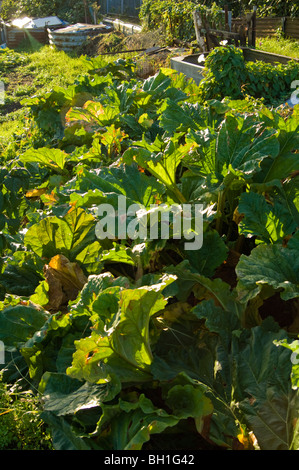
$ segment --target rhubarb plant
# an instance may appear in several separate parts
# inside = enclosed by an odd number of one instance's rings
[[[90,60],[90,72],[67,89],[58,89],[30,100],[32,136],[27,138],[12,159],[4,163],[0,171],[1,270],[0,275],[0,339],[5,346],[5,363],[2,369],[3,380],[37,390],[42,404],[42,419],[51,428],[54,448],[59,450],[228,449],[298,450],[298,367],[294,358],[297,353],[299,275],[298,106],[286,113],[281,109],[270,109],[261,103],[255,108],[250,102],[229,100],[200,102],[201,89],[175,72],[165,69],[145,80],[138,79],[131,61],[119,61],[105,68],[99,59]],[[180,209],[188,205],[191,232],[195,233],[196,204],[202,207],[202,246],[196,250],[186,249],[184,237],[179,237],[174,215],[163,220],[170,206]],[[162,225],[156,239],[137,230],[143,220],[149,221],[153,212],[167,224],[167,237],[162,237]],[[107,238],[97,235],[106,228]]]

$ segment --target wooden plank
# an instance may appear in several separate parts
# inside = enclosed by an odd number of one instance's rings
[[[195,10],[193,13],[193,18],[196,36],[197,42],[199,45],[202,51],[205,52],[207,48],[205,44],[204,36],[202,35],[201,30],[203,26],[203,24],[201,14],[199,11]]]
[[[235,32],[230,32],[223,30],[219,30],[209,29],[209,33],[210,33],[214,35],[220,35],[224,37],[225,38],[239,39],[239,33]]]
[[[287,64],[290,60],[294,60],[292,58],[285,56],[258,50],[247,48],[243,48],[243,54],[246,61],[262,61],[274,64],[278,62],[283,64]],[[296,60],[299,64],[299,59],[295,59]]]

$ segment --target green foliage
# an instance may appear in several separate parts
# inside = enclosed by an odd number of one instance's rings
[[[11,0],[4,0],[1,5],[1,15],[6,21],[14,18],[18,18],[22,16],[37,17],[42,17],[56,15],[69,22],[75,22],[84,20],[85,16],[84,7],[84,3],[76,0],[71,0],[63,1],[59,0],[53,1],[48,0],[44,1],[36,0],[22,0],[18,2],[17,9],[15,3]]]
[[[220,25],[223,20],[223,15],[220,6],[215,3],[206,6],[197,1],[180,1],[178,0],[174,1],[170,0],[156,1],[146,0],[142,2],[140,10],[139,16],[144,28],[150,30],[154,30],[162,27],[165,30],[169,43],[172,43],[174,39],[180,39],[186,41],[191,41],[195,40],[195,35],[193,15],[192,14],[195,9],[201,11],[209,21]]]
[[[264,38],[259,38],[256,42],[256,48],[264,51],[287,56],[287,57],[298,58],[299,56],[299,44],[295,39],[279,37],[280,38],[274,37],[268,37]]]
[[[252,62],[246,63],[247,75],[244,90],[249,94],[257,98],[264,98],[268,103],[272,100],[290,96],[291,83],[298,77],[299,66],[297,62],[291,61],[286,65],[277,63],[275,66],[258,61],[257,63]]]
[[[5,49],[1,49],[0,54],[0,72],[3,73],[10,71],[16,68],[16,67],[25,65],[28,61],[27,57],[19,53],[14,51],[7,48]]]
[[[3,192],[2,251],[0,319],[0,339],[6,346],[3,379],[9,384],[21,379],[25,389],[37,389],[42,402],[42,420],[50,426],[55,450],[112,450],[154,449],[196,449],[200,448],[285,450],[298,449],[298,390],[293,388],[298,373],[291,360],[297,347],[288,331],[298,333],[295,310],[298,294],[298,131],[298,106],[286,113],[247,100],[202,101],[202,88],[171,70],[165,69],[143,81],[134,76],[134,62],[122,60],[106,65],[98,58],[84,64],[90,70],[68,87],[59,87],[29,100],[31,134],[18,144],[13,155],[3,152],[0,182]],[[142,237],[137,229],[142,217],[150,218],[155,203],[165,211],[170,205],[199,204],[203,206],[203,246],[197,250],[186,250],[171,217],[168,222],[169,238]],[[110,204],[114,211],[110,218],[117,228],[112,238],[97,239],[97,231],[103,220],[98,210],[99,204]],[[124,196],[127,208],[135,203],[136,213],[120,219],[118,196]],[[227,63],[243,64],[240,53],[223,48]],[[286,314],[283,319],[267,301],[277,301]],[[134,223],[134,234],[124,238],[119,236]],[[218,65],[213,72],[225,75],[227,68]],[[191,208],[189,218],[194,222],[195,215]]]
[[[40,404],[38,399],[30,390],[23,390],[16,384],[10,388],[5,384],[1,380],[0,385],[0,450],[51,450],[53,449],[49,433],[40,417]]]
[[[141,5],[139,17],[144,27],[151,30],[163,27],[170,43],[175,39],[180,39],[186,41],[191,41],[195,40],[195,33],[192,12],[196,9],[201,11],[211,24],[218,25],[223,23],[223,14],[221,11],[227,3],[223,0],[216,1],[208,0],[203,3],[196,0],[190,0],[186,1],[176,0],[166,0],[160,1],[144,0]],[[258,17],[271,16],[276,16],[280,17],[287,16],[294,17],[298,16],[298,7],[297,3],[290,0],[283,1],[281,0],[260,0],[256,1],[252,0],[245,0],[241,2],[232,2],[230,6],[233,13],[233,17],[243,17],[247,11],[252,11],[254,6],[257,6]]]
[[[257,98],[263,98],[268,105],[275,100],[279,100],[288,99],[291,93],[291,85],[298,75],[299,67],[295,61],[291,61],[286,64],[268,64],[260,61],[256,62],[245,62],[241,49],[237,48],[232,45],[216,48],[211,51],[205,61],[204,79],[200,82],[204,99],[221,99],[227,95],[233,99],[239,99],[247,95]]]
[[[258,9],[259,16],[267,16],[278,17],[289,16],[294,17],[298,16],[298,4],[290,0],[284,0],[286,1],[278,0],[260,0],[256,1],[252,0],[243,0],[240,8],[234,4],[234,10],[235,16],[244,14],[245,10],[252,10],[255,5]]]

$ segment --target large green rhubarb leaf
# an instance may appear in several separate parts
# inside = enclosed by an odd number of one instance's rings
[[[70,261],[74,261],[77,255],[89,245],[96,241],[95,230],[95,225],[96,221],[92,215],[85,212],[81,207],[70,211],[62,218],[54,216],[45,218],[36,224],[32,225],[27,231],[24,238],[24,244],[42,258],[50,258],[58,254],[62,254],[67,257]],[[100,252],[100,243],[98,247]]]
[[[44,264],[37,255],[31,252],[17,251],[10,257],[6,258],[5,268],[0,275],[0,283],[5,289],[7,293],[11,293],[17,295],[21,295],[28,296],[32,294],[39,283],[43,278],[43,266]]]
[[[220,131],[202,130],[195,132],[190,132],[187,141],[198,146],[198,150],[194,156],[186,162],[187,166],[200,175],[206,177],[210,174],[221,180],[230,173],[241,174],[245,179],[249,179],[256,173],[260,171],[260,165],[263,160],[270,155],[275,157],[279,151],[279,145],[276,133],[273,129],[266,129],[259,124],[254,117],[250,116],[245,117],[236,117],[228,114],[218,130]]]
[[[279,350],[275,344],[278,340],[285,341],[286,332],[278,327],[270,318],[259,326],[249,329],[241,329],[239,321],[231,311],[224,311],[210,301],[205,301],[197,305],[192,311],[197,317],[206,319],[205,325],[210,332],[215,332],[219,337],[219,342],[216,351],[217,370],[214,382],[211,387],[211,392],[217,401],[213,403],[217,410],[219,398],[225,401],[233,413],[252,430],[258,441],[258,444],[262,450],[287,450],[291,449],[298,433],[298,429],[294,420],[298,414],[297,408],[299,396],[297,391],[292,390],[290,353]],[[212,417],[211,436],[215,431],[215,425],[219,425],[217,413]],[[223,389],[219,386],[223,383]]]
[[[63,151],[59,149],[53,149],[45,147],[44,148],[34,149],[27,150],[21,157],[20,155],[20,160],[24,163],[29,163],[36,162],[43,166],[45,166],[58,172],[61,172],[64,168],[68,155]]]
[[[245,302],[252,298],[256,297],[262,289],[263,285],[267,285],[272,287],[276,290],[280,291],[280,295],[283,300],[287,300],[295,298],[299,295],[299,265],[298,250],[280,246],[281,245],[260,245],[254,248],[249,256],[242,255],[236,268],[236,272],[239,280],[237,287],[240,299]]]
[[[111,203],[117,211],[118,196],[125,196],[127,205],[135,203],[148,207],[152,204],[156,203],[157,199],[161,199],[165,189],[156,179],[138,171],[137,164],[131,165],[120,165],[119,167],[103,168],[96,170],[81,169],[77,176],[75,192],[72,193],[72,200],[74,201],[80,198],[80,204],[84,206],[84,202],[91,204],[99,204],[103,202]],[[85,197],[87,200],[81,199]]]
[[[151,349],[149,330],[150,318],[156,313],[164,308],[167,302],[161,292],[165,287],[175,280],[175,276],[165,276],[159,284],[134,289],[122,290],[120,294],[119,309],[109,329],[104,328],[95,331],[88,337],[76,342],[76,351],[73,357],[73,364],[68,370],[69,375],[80,380],[84,379],[93,382],[105,382],[113,376],[122,382],[139,381],[149,380],[151,376],[150,367],[153,357]]]
[[[83,383],[61,373],[46,372],[43,376],[39,386],[39,392],[43,394],[43,410],[54,413],[56,416],[79,415],[81,411],[93,410],[99,414],[99,410],[97,410],[103,402],[112,400],[120,390],[108,387],[110,385],[101,385],[91,384],[87,382]]]
[[[233,358],[234,395],[247,424],[255,435],[262,450],[291,450],[293,440],[298,433],[296,422],[298,418],[298,402],[299,398],[298,391],[292,390],[290,375],[291,369],[290,354],[288,350],[283,351],[275,345],[274,341],[284,338],[286,335],[284,331],[275,329],[267,331],[266,326],[262,324],[261,327],[255,327],[248,332],[244,330],[238,339],[234,338],[232,350]]]
[[[149,440],[151,435],[162,433],[166,428],[175,426],[181,419],[173,415],[169,414],[163,409],[156,408],[151,401],[142,394],[139,399],[131,402],[120,399],[118,403],[110,405],[106,404],[102,407],[103,413],[99,421],[96,431],[90,435],[95,439],[96,444],[96,448],[104,450],[138,450],[142,449],[143,444]]]
[[[264,183],[278,182],[288,177],[293,171],[298,170],[298,153],[295,152],[299,150],[299,112],[298,106],[294,108],[292,115],[287,120],[280,116],[276,116],[277,124],[277,128],[279,132],[278,136],[278,140],[280,147],[278,155],[271,155],[261,163],[261,172],[255,176],[254,181]],[[271,125],[275,126],[274,121]]]
[[[0,312],[0,338],[7,347],[20,346],[24,344],[27,340],[33,336],[35,332],[39,330],[46,322],[49,317],[48,313],[41,309],[35,308],[32,306],[22,304],[6,308]]]
[[[285,205],[275,198],[273,203],[268,203],[263,195],[252,192],[241,194],[237,212],[245,216],[244,217],[239,224],[239,233],[249,237],[256,236],[262,241],[266,243],[282,242],[285,237],[292,234],[295,230],[297,226],[297,222],[290,209],[292,202],[291,200]]]
[[[149,171],[155,178],[166,186],[173,194],[178,202],[186,202],[179,190],[176,184],[176,172],[178,167],[182,160],[188,153],[193,146],[193,142],[182,144],[180,144],[177,137],[164,139],[158,135],[153,143],[149,142],[143,137],[142,141],[134,143],[134,147],[129,148],[123,155],[123,159],[125,163],[130,164],[135,161],[143,168]]]

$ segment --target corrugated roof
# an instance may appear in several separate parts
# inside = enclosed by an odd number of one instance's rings
[[[21,28],[29,29],[42,28],[46,26],[50,27],[53,26],[57,26],[66,24],[66,23],[56,16],[48,16],[50,17],[36,18],[32,18],[26,17],[18,19],[13,20],[11,24],[14,26]]]
[[[78,23],[73,25],[72,25],[56,30],[56,33],[62,33],[66,34],[80,32],[85,32],[101,30],[109,30],[113,29],[109,26],[102,24],[94,25],[90,24]]]

